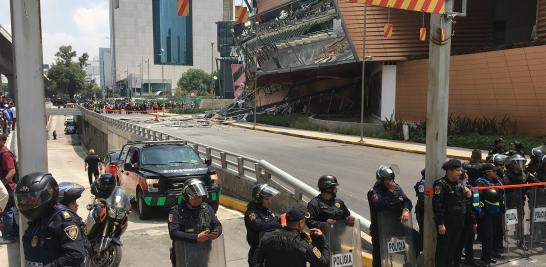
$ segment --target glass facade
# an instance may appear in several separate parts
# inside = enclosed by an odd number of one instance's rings
[[[153,0],[153,17],[154,51],[154,63],[168,65],[193,65],[193,54],[192,21],[192,11],[191,13],[192,0],[189,0],[190,8],[190,16],[178,16],[178,8],[176,0]]]

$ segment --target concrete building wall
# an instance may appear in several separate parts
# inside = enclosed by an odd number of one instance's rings
[[[546,45],[538,46],[462,55],[451,57],[449,109],[450,114],[473,117],[501,118],[506,114],[509,118],[517,123],[517,132],[535,135],[546,135]],[[400,120],[421,121],[426,120],[426,99],[428,64],[428,59],[401,62],[397,66],[396,85],[396,118]]]
[[[154,64],[153,13],[152,0],[120,0],[119,8],[113,10],[114,16],[113,43],[113,52],[116,76],[116,80],[126,79],[128,73],[140,74],[140,65],[143,61],[150,60],[150,80],[161,80],[162,66]],[[215,22],[222,20],[224,15],[223,1],[213,0],[193,0],[191,5],[193,32],[193,66],[169,65],[163,65],[164,77],[174,88],[181,75],[190,68],[198,68],[210,73],[211,69],[211,54],[216,59],[217,55],[216,48],[212,54],[211,51],[211,42],[217,43],[217,31]],[[147,72],[147,63],[144,64]]]

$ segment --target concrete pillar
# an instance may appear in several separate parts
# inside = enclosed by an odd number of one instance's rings
[[[382,78],[381,101],[381,106],[380,119],[385,121],[385,119],[395,115],[396,86],[396,65],[383,65],[382,70]]]
[[[7,92],[10,98],[16,97],[15,96],[15,91],[16,85],[15,87],[16,81],[15,76],[13,75],[6,75],[6,76],[8,80],[7,88]]]

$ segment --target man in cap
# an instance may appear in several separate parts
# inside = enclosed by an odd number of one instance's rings
[[[280,266],[301,267],[305,267],[308,262],[311,267],[327,267],[330,263],[330,254],[329,249],[321,230],[317,228],[311,228],[309,234],[304,232],[305,222],[309,215],[305,208],[301,207],[290,207],[286,214],[287,226],[264,234],[261,241],[250,262],[250,267],[276,267]]]
[[[416,193],[417,199],[418,197],[417,202],[415,206],[415,213],[419,228],[419,251],[422,251],[423,247],[424,224],[424,206],[425,196],[424,192],[425,182],[425,169],[422,169],[421,174],[421,179],[415,184],[414,189]]]
[[[458,245],[460,242],[467,213],[467,199],[472,196],[472,192],[466,187],[460,179],[462,172],[462,165],[460,161],[455,159],[451,159],[443,164],[442,168],[446,171],[446,176],[434,182],[434,195],[432,201],[434,220],[436,224],[438,233],[436,249],[436,266],[445,266],[447,267],[456,266],[456,258],[458,254]]]
[[[504,147],[504,139],[502,138],[497,138],[494,142],[493,146],[491,148],[488,153],[488,158],[489,158],[496,154],[503,154],[507,151],[506,150]]]

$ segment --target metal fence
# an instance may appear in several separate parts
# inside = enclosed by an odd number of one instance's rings
[[[286,172],[264,160],[259,160],[206,145],[187,140],[164,133],[125,121],[112,118],[79,107],[85,116],[105,122],[127,132],[134,134],[147,141],[178,141],[191,146],[203,157],[210,160],[214,166],[237,173],[239,177],[244,177],[256,182],[259,180],[264,180],[275,185],[293,194],[296,199],[307,202],[320,193],[317,190],[302,182]],[[370,221],[355,212],[351,210],[351,214],[360,221],[362,231],[369,233]]]

